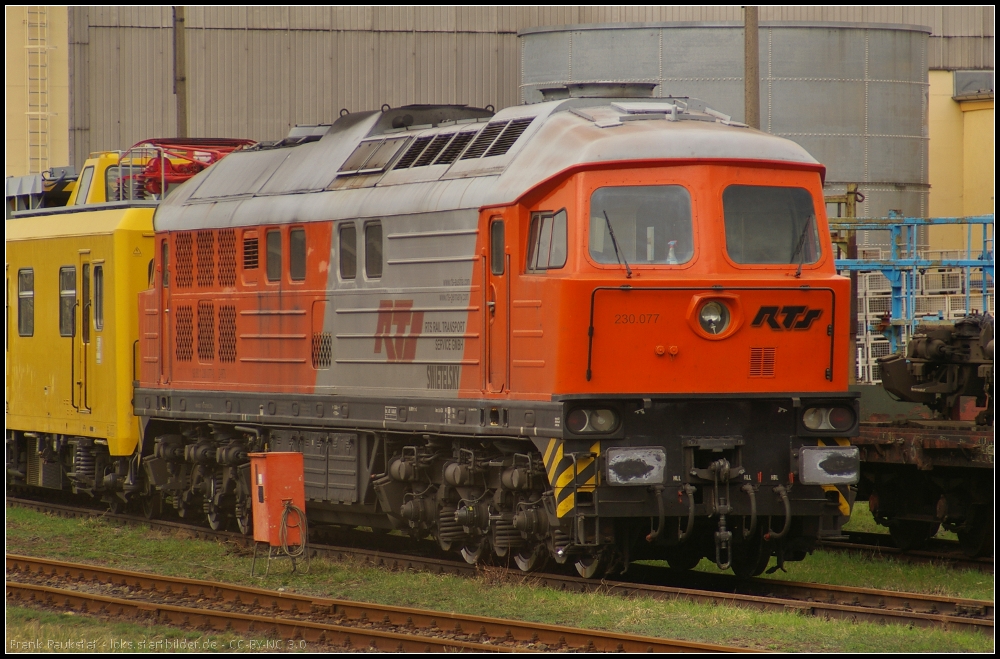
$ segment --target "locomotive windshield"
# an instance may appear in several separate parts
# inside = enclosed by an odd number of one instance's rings
[[[740,264],[814,264],[819,256],[819,245],[812,197],[806,189],[798,188],[732,185],[724,189],[723,198],[727,251],[732,260]]]
[[[628,186],[599,188],[591,195],[589,255],[598,263],[619,263],[623,260],[632,265],[655,264],[680,264],[689,261],[693,254],[691,201],[688,191],[682,186],[671,185],[667,186]],[[613,229],[615,240],[611,237],[608,223]],[[615,241],[621,254],[616,254]]]

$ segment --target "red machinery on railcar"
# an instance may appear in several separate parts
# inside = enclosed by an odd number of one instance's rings
[[[488,553],[512,557],[523,571],[569,560],[587,577],[637,558],[660,557],[683,569],[707,556],[742,575],[761,573],[771,557],[799,561],[823,536],[836,536],[850,509],[859,469],[858,452],[847,440],[859,431],[856,398],[847,388],[849,281],[836,275],[826,224],[821,165],[792,142],[747,128],[691,99],[600,94],[583,85],[565,99],[491,112],[462,106],[411,106],[345,116],[295,144],[234,153],[172,194],[157,210],[155,280],[140,302],[141,374],[133,402],[145,432],[141,460],[152,491],[184,515],[207,513],[211,525],[249,525],[248,452],[262,450],[303,452],[309,522],[406,529],[416,537],[432,536],[473,563]]]

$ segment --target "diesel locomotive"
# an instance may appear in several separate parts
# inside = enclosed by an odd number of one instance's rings
[[[492,111],[462,106],[417,105],[345,114],[330,126],[298,127],[286,140],[232,153],[173,191],[155,210],[148,280],[116,348],[116,368],[135,383],[130,392],[138,438],[130,448],[92,431],[75,405],[67,429],[36,426],[27,412],[8,424],[7,469],[20,482],[46,486],[29,464],[59,472],[58,487],[79,487],[72,474],[94,470],[90,491],[120,505],[133,501],[152,516],[168,510],[249,531],[251,484],[247,453],[264,450],[302,452],[309,524],[365,526],[429,537],[473,563],[499,556],[530,572],[551,561],[573,564],[587,578],[640,559],[660,559],[685,570],[706,557],[740,575],[760,574],[771,560],[800,560],[824,537],[837,536],[851,509],[859,473],[857,399],[847,388],[849,281],[835,273],[823,198],[824,168],[796,143],[749,128],[693,99],[645,97],[631,88],[581,85],[551,93],[555,100]],[[73,405],[62,389],[59,404]]]

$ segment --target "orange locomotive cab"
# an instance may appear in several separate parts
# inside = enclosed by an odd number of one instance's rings
[[[823,203],[821,166],[795,143],[731,123],[688,98],[602,98],[595,95],[507,108],[498,113],[462,106],[409,106],[349,115],[273,145],[233,154],[171,193],[155,212],[156,256],[151,288],[141,295],[140,380],[133,400],[153,451],[144,457],[149,491],[186,516],[204,511],[213,527],[232,521],[248,532],[251,489],[246,455],[253,450],[302,452],[308,515],[313,523],[360,525],[431,536],[474,563],[489,554],[511,557],[525,572],[568,559],[586,577],[639,557],[666,558],[675,567],[692,567],[704,556],[745,576],[763,571],[770,558],[801,559],[824,534],[837,534],[852,502],[859,457],[844,439],[857,433],[856,401],[847,391],[848,281],[835,274]]]

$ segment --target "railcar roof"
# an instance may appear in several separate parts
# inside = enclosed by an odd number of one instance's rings
[[[117,231],[149,231],[150,212],[155,208],[155,203],[141,203],[115,202],[107,204],[93,204],[38,210],[19,213],[5,222],[5,238],[6,242],[80,236],[109,235]]]
[[[181,230],[258,224],[263,216],[271,223],[331,220],[466,209],[513,203],[539,183],[577,165],[645,160],[736,159],[820,166],[818,162],[795,142],[735,124],[719,113],[701,108],[683,111],[684,102],[671,99],[588,99],[564,100],[507,108],[488,118],[482,110],[436,112],[437,124],[410,125],[377,112],[343,117],[319,140],[297,146],[233,153],[183,185],[161,203],[155,218],[156,230]],[[397,108],[393,117],[404,117],[411,122],[432,114],[425,106],[411,106],[413,113],[402,115],[408,108]]]

